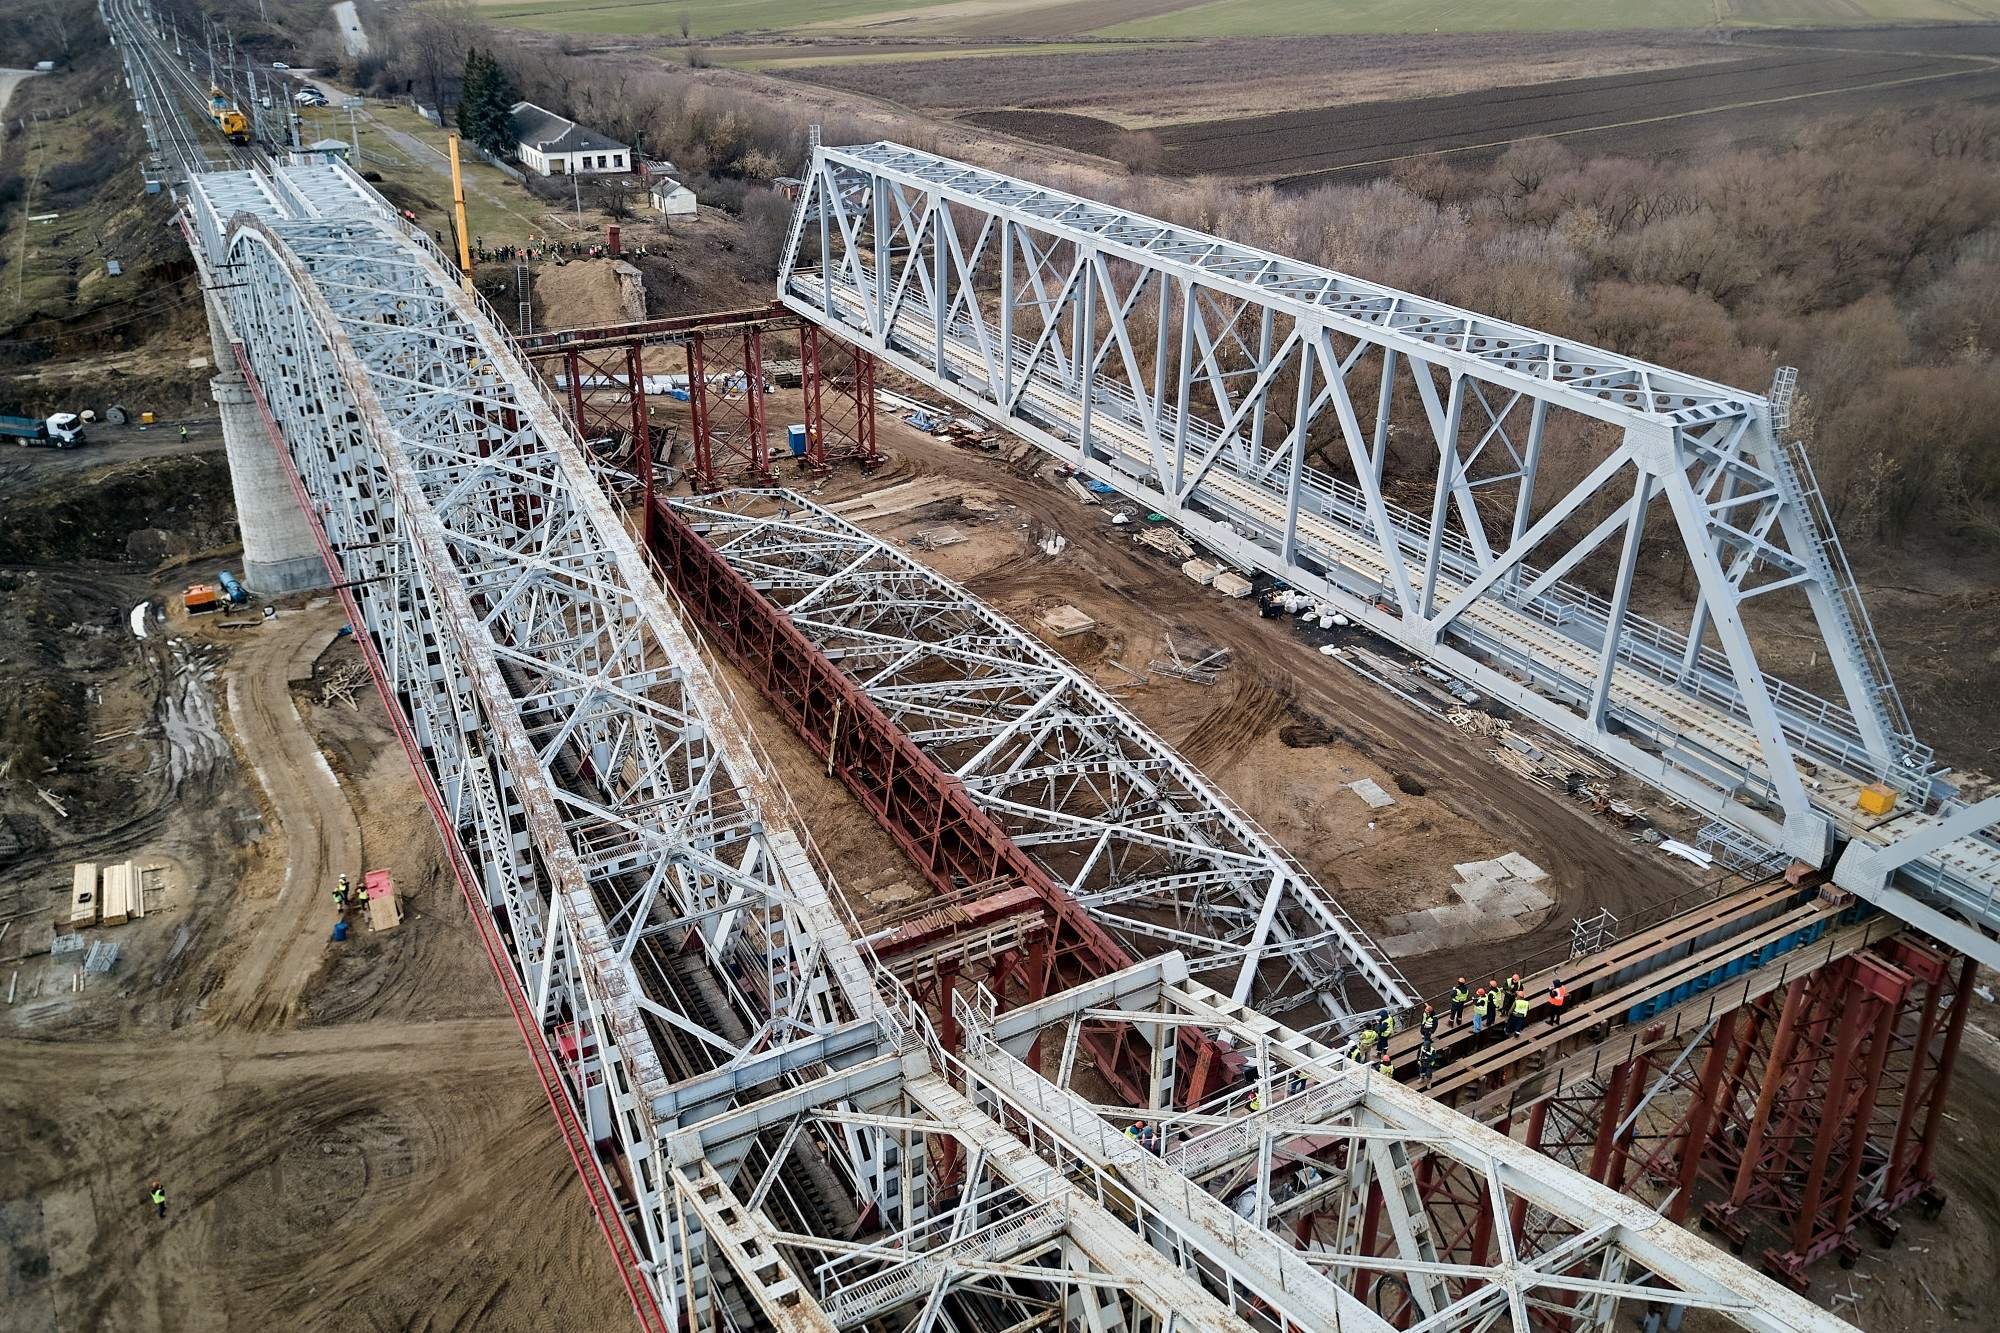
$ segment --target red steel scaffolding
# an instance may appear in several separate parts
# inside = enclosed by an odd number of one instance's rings
[[[649,499],[655,464],[668,461],[672,437],[660,426],[650,401],[663,397],[686,400],[690,419],[686,474],[696,490],[774,483],[780,454],[773,452],[767,406],[770,372],[767,340],[774,335],[798,339],[805,444],[794,456],[817,476],[846,461],[871,471],[881,460],[875,433],[875,360],[871,353],[835,338],[776,303],[766,307],[535,334],[518,341],[522,353],[559,391],[582,435],[602,461],[639,479]],[[654,373],[649,390],[648,352],[678,346],[684,375]]]

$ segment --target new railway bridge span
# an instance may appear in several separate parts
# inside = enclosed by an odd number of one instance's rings
[[[344,166],[190,170],[179,188],[216,335],[254,404],[254,427],[350,612],[643,1327],[889,1330],[1600,1329],[1697,1309],[1753,1330],[1839,1329],[1844,1323],[1661,1216],[1726,1186],[1715,1226],[1782,1208],[1770,1180],[1809,1167],[1817,1253],[1923,1188],[1925,1119],[1941,1101],[1964,1004],[1961,965],[1936,943],[1984,949],[1981,810],[1955,811],[1902,718],[1800,473],[1786,466],[1765,401],[1457,315],[888,144],[816,154],[780,287],[785,313],[933,385],[1184,522],[1217,549],[1291,579],[1813,867],[1832,860],[1837,836],[1869,849],[1876,897],[1855,901],[1808,877],[1736,891],[1589,966],[1596,1021],[1509,1069],[1468,1047],[1435,1098],[1341,1053],[1356,1008],[1416,998],[1326,892],[1166,746],[977,603],[798,498],[766,489],[694,499],[648,495],[634,523],[605,493],[576,420],[603,403],[575,367],[562,405],[450,262]],[[857,926],[708,657],[708,642],[736,660],[900,842],[939,893],[934,912],[870,937]],[[1388,505],[1352,370],[1372,355],[1421,398],[1443,464],[1430,519]],[[1739,622],[1745,603],[1780,584],[1810,596],[1841,669],[1844,703],[1820,702],[1758,676]],[[1588,499],[1534,500],[1532,478],[1559,409],[1613,435],[1587,485],[1631,487],[1577,554],[1526,562]],[[1678,636],[1631,615],[1629,569],[1653,505],[1673,513],[1704,595],[1694,632]],[[1840,805],[1861,781],[1893,784],[1921,832],[1911,856]],[[1477,517],[1483,448],[1521,490],[1504,543]],[[1829,1090],[1784,1101],[1786,1129],[1752,1148],[1715,1126],[1754,1122],[1762,1085]],[[1355,471],[1341,480],[1306,465],[1307,422],[1335,416]],[[1625,573],[1595,601],[1565,578],[1607,540]],[[753,421],[709,465],[770,477]],[[597,335],[596,349],[693,336],[658,328]],[[1657,1087],[1693,1109],[1671,1124],[1641,1115]],[[643,411],[642,358],[628,354],[620,404]],[[653,476],[644,416],[631,416],[637,461]],[[1889,1083],[1917,1110],[1877,1111]]]

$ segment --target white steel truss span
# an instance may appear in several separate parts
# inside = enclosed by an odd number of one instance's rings
[[[1710,1310],[1745,1328],[1842,1330],[1846,1323],[1721,1254],[1694,1234],[1495,1130],[1488,1129],[1191,979],[1184,959],[1172,954],[1000,1015],[978,999],[957,998],[968,1037],[964,1062],[975,1098],[1029,1116],[1082,1165],[1105,1175],[1182,1228],[1230,1240],[1237,1267],[1336,1314],[1303,1327],[1361,1329],[1437,1330],[1631,1327],[1642,1311]],[[1134,1141],[1128,1108],[1095,1106],[1070,1083],[1079,1031],[1128,1026],[1165,1041],[1190,1028],[1252,1054],[1251,1080],[1199,1107],[1147,1113],[1148,1139]],[[1063,1054],[1047,1063],[1032,1054],[1038,1046]]]
[[[581,1159],[633,1244],[639,1280],[666,1313],[647,1326],[837,1330],[885,1326],[926,1333],[1075,1324],[1105,1333],[1391,1327],[1345,1284],[1339,1259],[1299,1254],[1266,1230],[1223,1220],[1213,1197],[1182,1175],[1175,1186],[1086,1119],[1097,1113],[1005,1052],[1019,1024],[980,1012],[973,1060],[952,1057],[890,974],[875,965],[796,829],[783,791],[591,476],[580,444],[538,394],[503,335],[434,251],[344,166],[194,179],[190,231],[211,313],[254,386],[411,749],[450,849],[484,906],[516,1007],[588,1141]],[[1765,1331],[1846,1329],[1689,1237],[1648,1236],[1636,1207],[1541,1159],[1516,1162],[1465,1117],[1405,1093],[1365,1121],[1371,1096],[1339,1109],[1339,1134],[1434,1152],[1463,1138],[1494,1180],[1580,1228],[1572,1253],[1597,1279],[1555,1274],[1557,1256],[1479,1274],[1509,1295],[1476,1298],[1450,1327],[1505,1327],[1546,1288],[1589,1295],[1593,1312],[1612,1308],[1647,1271],[1663,1284],[1644,1295]],[[1078,993],[1080,1006],[1148,1009],[1155,977],[1223,1015],[1262,1059],[1273,1042],[1306,1052],[1315,1079],[1346,1079],[1324,1049],[1193,983],[1176,958]],[[1703,1259],[1699,1282],[1671,1258],[1682,1243]],[[1140,1030],[1172,1050],[1171,1029],[1147,1017]]]
[[[1383,1004],[1400,1009],[1415,999],[1403,976],[1313,877],[1186,760],[1083,675],[997,612],[900,551],[793,492],[750,490],[672,502],[679,513],[869,695],[871,699],[1095,916],[1143,957],[1174,949],[1190,954],[1195,971],[1270,1014],[1306,1010],[1314,1023],[1342,1024]]]
[[[1914,739],[1802,451],[1781,443],[1767,399],[891,143],[816,150],[779,274],[784,303],[1183,526],[1224,557],[1335,602],[1363,625],[1431,660],[1665,791],[1772,847],[1825,866],[1839,836],[1877,845],[1933,824],[1953,808],[1928,749]],[[1990,933],[2000,921],[2000,843],[1976,830],[1906,866],[1899,885]],[[1773,598],[1802,598],[1841,696],[1827,701],[1763,672],[1746,619]],[[1642,557],[1686,571],[1693,609],[1676,628],[1636,613],[1632,585]],[[1904,795],[1893,830],[1858,814],[1858,787],[1882,780]]]
[[[259,180],[244,173],[194,177],[190,210],[205,287],[268,413],[421,760],[440,823],[461,849],[498,928],[531,1019],[561,1063],[579,1116],[631,1195],[623,1222],[664,1298],[681,1276],[659,1141],[686,1101],[675,1080],[723,1068],[738,1092],[822,1058],[821,1035],[872,1005],[872,981],[760,758],[591,474],[573,434],[538,395],[501,332],[430,250],[346,167],[291,167]],[[785,1068],[745,1072],[748,1059],[772,1052],[797,1054]]]

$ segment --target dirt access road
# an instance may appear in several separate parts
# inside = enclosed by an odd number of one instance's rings
[[[266,798],[275,832],[255,846],[258,863],[246,877],[228,933],[247,942],[208,1008],[208,1018],[221,1025],[266,1028],[289,1022],[325,955],[325,940],[336,918],[330,894],[339,874],[349,874],[358,888],[362,866],[362,835],[349,801],[293,702],[289,680],[310,673],[311,664],[346,617],[343,608],[331,599],[325,605],[284,613],[252,633],[257,637],[232,660],[226,687],[230,724]]]

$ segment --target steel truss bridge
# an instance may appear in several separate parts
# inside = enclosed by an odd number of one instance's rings
[[[1178,956],[1118,967],[1112,951],[1080,949],[1074,987],[999,1012],[986,991],[942,998],[956,1053],[848,915],[733,701],[594,478],[581,439],[444,257],[344,166],[197,174],[185,185],[185,222],[215,327],[253,389],[265,429],[337,581],[643,1326],[951,1331],[1076,1327],[1111,1333],[1177,1330],[1611,1328],[1634,1310],[1707,1309],[1747,1329],[1832,1330],[1848,1326],[1626,1199],[1415,1092],[1367,1075],[1316,1041],[1195,980]],[[1180,1109],[1189,1134],[1147,1152],[1071,1083],[1081,1051],[1136,1052],[1137,1106]],[[1198,1181],[1220,1151],[1255,1144],[1250,1205]],[[1189,1104],[1184,1056],[1235,1051],[1234,1074]],[[1451,1220],[1414,1182],[1449,1177]],[[1001,857],[985,867],[1032,879],[1033,867]]]
[[[1839,881],[1990,965],[2000,964],[1998,802],[1960,803],[1911,729],[1802,449],[1782,442],[1789,382],[1767,399],[891,143],[815,151],[779,278],[783,303],[1185,528],[1217,553],[1335,603],[1356,620],[1764,846],[1827,867],[1844,844]],[[1762,670],[1750,627],[1786,599],[1805,607],[1839,695],[1825,700]],[[1664,625],[1632,609],[1640,560],[1687,572],[1697,593],[1685,623]],[[1857,808],[1859,789],[1879,782],[1898,793],[1896,812],[1874,819]],[[1389,482],[1395,474],[1425,481],[1426,509],[1406,508]]]

